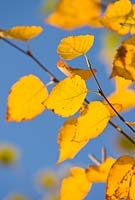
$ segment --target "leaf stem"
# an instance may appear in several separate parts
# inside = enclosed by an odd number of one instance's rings
[[[109,101],[105,95],[97,79],[95,74],[94,73],[89,60],[86,54],[85,56],[84,54],[88,68],[90,69],[92,73],[98,88],[99,93],[105,100],[117,115],[122,122],[134,133],[135,133],[135,131],[127,122],[117,111]]]

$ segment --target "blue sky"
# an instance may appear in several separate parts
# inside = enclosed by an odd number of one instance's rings
[[[6,111],[6,100],[11,87],[20,77],[29,74],[33,74],[37,76],[46,84],[49,80],[49,76],[32,61],[32,60],[6,44],[2,41],[0,41],[0,64],[1,68],[0,79],[0,143],[10,143],[14,145],[20,150],[21,156],[19,162],[13,169],[0,166],[0,199],[2,199],[9,194],[13,192],[18,192],[23,194],[34,200],[39,200],[42,196],[36,189],[34,181],[37,173],[40,169],[47,168],[58,170],[60,168],[55,166],[55,164],[58,158],[58,153],[57,137],[58,131],[65,119],[60,118],[49,111],[46,111],[31,121],[16,123],[14,122],[6,123],[5,119]],[[59,58],[56,52],[56,49],[60,39],[69,35],[90,34],[95,34],[95,40],[94,45],[88,55],[93,66],[98,71],[97,76],[106,94],[109,94],[113,89],[112,81],[110,81],[108,86],[108,73],[103,62],[99,58],[99,53],[102,45],[101,36],[103,37],[105,33],[103,30],[95,30],[88,27],[81,28],[70,32],[64,31],[44,24],[40,9],[40,7],[44,1],[22,0],[24,1],[12,0],[13,1],[5,0],[1,0],[0,11],[0,28],[7,29],[13,26],[20,25],[41,25],[44,29],[43,33],[36,38],[30,41],[30,45],[34,55],[52,72],[55,74],[58,79],[63,79],[64,75],[56,68],[56,63]],[[104,133],[99,137],[90,142],[73,160],[64,162],[61,166],[65,164],[75,165],[85,167],[92,163],[88,157],[89,153],[96,155],[98,159],[100,159],[102,146],[106,146],[108,155],[116,157],[120,154],[114,147],[115,135],[117,134],[115,130],[108,127]],[[104,195],[104,186],[101,184],[95,184],[91,191],[87,199],[103,199]],[[78,58],[68,63],[75,67],[82,67],[86,68],[86,63],[84,62],[84,58]],[[88,99],[91,100],[100,98],[94,95],[88,95]],[[95,88],[94,81],[91,81],[89,87],[91,89]],[[14,42],[24,48],[26,47],[20,42]]]

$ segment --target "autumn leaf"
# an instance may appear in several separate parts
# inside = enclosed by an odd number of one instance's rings
[[[75,68],[70,67],[67,63],[61,60],[60,59],[57,63],[57,65],[58,69],[66,75],[66,76],[71,77],[75,75],[79,75],[82,79],[87,80],[91,78],[93,74],[92,73],[90,70]],[[95,71],[97,70],[93,69],[93,73],[97,72]]]
[[[131,81],[129,80],[125,80],[124,78],[120,77],[116,76],[118,77],[115,77],[116,84],[116,88],[115,91],[110,94],[107,98],[112,105],[114,104],[118,104],[121,105],[121,110],[120,108],[119,112],[124,111],[126,111],[134,107],[135,105],[135,94],[134,90],[128,88],[128,87],[131,83]]]
[[[116,54],[113,63],[113,68],[110,78],[115,77],[116,75],[132,81],[134,81],[135,79],[135,47],[134,49],[135,41],[135,36],[133,36],[123,41]]]
[[[101,21],[104,26],[116,32],[121,35],[125,35],[129,33],[134,34],[135,32],[135,4],[131,5],[133,4],[129,1],[131,0],[120,0],[113,3],[110,3],[105,11],[104,15],[101,17]]]
[[[70,169],[70,174],[72,174],[68,177],[63,179],[60,192],[60,200],[83,200],[89,191],[91,187],[91,183],[88,180],[86,176],[85,169],[79,167],[75,167]]]
[[[101,134],[106,127],[110,118],[110,114],[108,110],[104,104],[102,102],[98,101],[93,101],[88,104],[81,114],[77,119],[76,126],[76,131],[74,137],[74,141],[78,141],[77,142],[89,140],[94,138]]]
[[[86,170],[86,175],[89,181],[93,183],[102,182],[106,182],[108,174],[112,165],[115,161],[116,160],[111,157],[108,157],[107,159],[98,166],[91,165],[90,164]]]
[[[87,0],[83,0],[83,2],[80,0],[71,0],[73,1],[65,0],[59,0],[57,4],[53,13],[49,15],[49,16],[46,20],[45,18],[45,22],[51,25],[64,29],[68,30],[80,27],[81,26],[101,26],[101,24],[98,19],[101,11],[101,5],[100,0],[95,0],[91,1]]]
[[[41,33],[42,31],[43,30],[41,26],[17,26],[15,27],[10,28],[12,29],[6,30],[0,29],[0,37],[5,38],[17,40],[25,41],[25,42],[35,37]]]
[[[85,82],[80,76],[76,75],[75,76],[66,78],[58,83],[52,90],[50,94],[46,100],[44,102],[45,107],[51,110],[55,113],[63,117],[67,117],[72,115],[76,113],[80,108],[86,96],[87,92],[87,90]]]
[[[134,182],[135,184],[135,159],[129,156],[121,156],[112,166],[108,175],[107,181],[106,194],[106,200],[113,200],[126,199],[133,200],[135,199],[134,192],[133,192],[135,187]]]
[[[68,36],[68,37],[62,39],[59,44],[57,48],[57,52],[59,56],[63,59],[68,60],[70,60],[82,55],[85,55],[90,48],[92,47],[94,40],[94,36],[92,35],[87,34],[87,35],[72,36]]]
[[[9,94],[7,104],[7,113],[6,120],[9,121],[14,121],[18,122],[24,120],[28,120],[32,119],[44,111],[45,107],[43,106],[42,102],[47,98],[48,94],[47,90],[44,84],[35,76],[30,74],[30,75],[25,76],[18,80],[12,87]]]
[[[88,141],[78,142],[77,142],[73,140],[76,129],[75,123],[76,125],[77,118],[71,118],[73,119],[68,119],[63,125],[59,131],[58,138],[59,149],[60,153],[59,154],[59,158],[57,162],[57,164],[58,164],[67,159],[73,159],[76,154],[86,145]]]

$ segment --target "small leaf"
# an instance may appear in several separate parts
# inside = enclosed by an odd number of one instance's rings
[[[112,166],[109,173],[107,181],[106,194],[106,200],[112,200],[127,199],[134,200],[135,198],[133,197],[134,198],[129,197],[133,195],[133,191],[135,187],[134,183],[132,186],[132,177],[134,180],[135,174],[134,176],[135,170],[135,162],[134,158],[133,158],[129,156],[121,156]]]
[[[18,80],[12,87],[8,97],[7,108],[7,115],[6,117],[7,121],[14,121],[18,122],[24,120],[28,120],[32,119],[44,111],[45,107],[43,106],[42,102],[47,98],[48,94],[47,90],[43,83],[37,77],[33,75],[27,75]]]
[[[73,68],[69,66],[68,65],[67,63],[61,60],[60,59],[57,63],[57,66],[60,71],[63,72],[66,76],[71,77],[74,75],[79,75],[82,79],[87,80],[91,78],[93,74],[92,73],[90,70],[81,69],[77,68]],[[93,69],[93,73],[97,72],[95,71],[97,70]]]
[[[110,117],[113,117],[117,115],[115,111],[111,108],[109,104],[105,103],[104,104],[109,111],[110,115]],[[122,110],[122,104],[114,103],[116,104],[111,104],[116,111],[119,112]]]
[[[58,164],[67,159],[71,159],[74,158],[75,155],[86,145],[88,141],[81,142],[77,142],[73,140],[75,131],[76,131],[76,126],[75,126],[77,119],[78,118],[71,118],[73,119],[68,119],[64,124],[60,130],[59,133],[58,138],[58,142],[60,150],[59,149],[60,153],[59,158],[57,162],[57,164]]]
[[[86,34],[88,35],[71,36],[68,37],[61,40],[59,46],[58,44],[57,52],[59,56],[63,59],[67,60],[71,60],[79,56],[84,55],[86,54],[88,50],[92,47],[94,40],[94,36],[92,35],[90,35]]]
[[[55,113],[63,117],[67,117],[72,115],[76,113],[80,108],[86,96],[87,92],[87,90],[85,82],[80,76],[76,75],[72,77],[66,78],[58,83],[52,90],[48,98],[44,101],[44,105]]]
[[[16,40],[27,41],[35,37],[41,33],[43,29],[41,28],[43,27],[37,26],[17,26],[12,28],[8,30],[6,30],[0,29],[0,37],[12,39]]]
[[[105,161],[98,166],[94,166],[92,165],[88,166],[88,168],[86,170],[86,174],[89,181],[94,183],[95,182],[106,182],[109,171],[112,165],[115,161],[116,160],[111,157],[108,157]]]
[[[70,174],[72,174],[68,177],[63,179],[60,192],[60,199],[63,200],[80,200],[84,199],[87,194],[88,193],[90,189],[92,184],[89,182],[86,176],[85,170],[83,168],[75,167],[70,169]]]

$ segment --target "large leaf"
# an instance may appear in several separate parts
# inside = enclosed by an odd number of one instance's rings
[[[48,94],[47,90],[45,86],[39,79],[39,78],[33,75],[27,75],[18,80],[12,87],[8,97],[7,108],[7,115],[6,117],[7,121],[16,121],[18,122],[24,120],[29,120],[35,117],[44,111],[45,107],[43,106],[42,102],[47,98]]]

